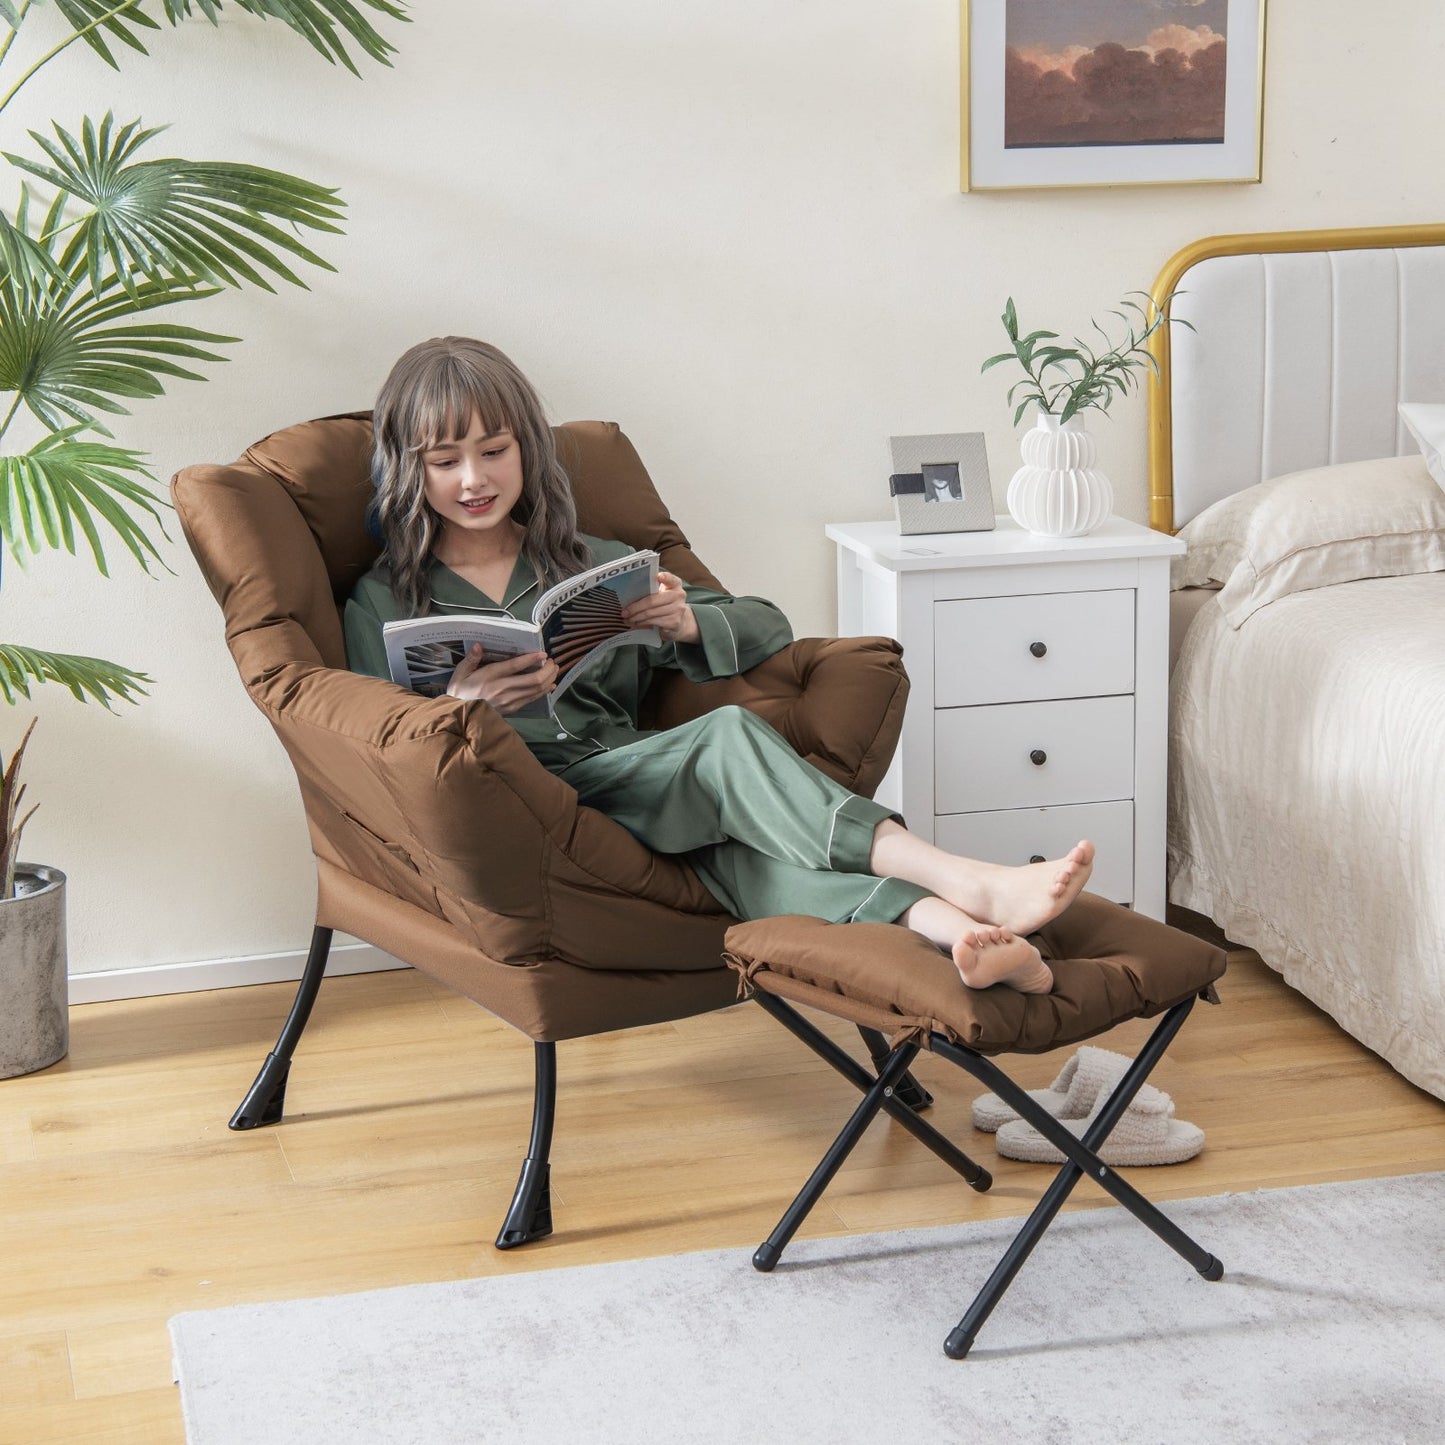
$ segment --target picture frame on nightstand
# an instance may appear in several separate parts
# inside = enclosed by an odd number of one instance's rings
[[[993,530],[995,521],[984,433],[965,433],[890,437],[892,471],[888,483],[900,532],[903,536]]]

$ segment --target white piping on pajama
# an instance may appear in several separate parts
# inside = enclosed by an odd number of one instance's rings
[[[849,921],[855,921],[858,914],[864,910],[872,899],[887,880],[888,879],[880,877],[878,883],[869,894],[850,915]]]
[[[734,676],[739,671],[740,662],[736,637],[725,610],[717,604],[696,604],[700,606],[707,606],[718,612],[728,631],[732,645],[734,657]]]
[[[832,843],[836,827],[836,821],[838,814],[848,801],[846,798],[842,803],[836,806],[831,816],[829,833],[825,847],[825,856],[830,866],[832,865]]]

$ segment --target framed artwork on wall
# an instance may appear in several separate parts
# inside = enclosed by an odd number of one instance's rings
[[[1266,0],[962,0],[962,190],[1256,181],[1260,178]]]

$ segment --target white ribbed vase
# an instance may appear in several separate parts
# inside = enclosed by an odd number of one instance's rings
[[[1077,415],[1062,423],[1052,415],[1039,415],[1036,425],[1021,440],[1022,467],[1013,475],[1007,490],[1007,507],[1014,520],[1033,534],[1054,537],[1082,536],[1098,527],[1110,514],[1113,502],[1112,486],[1106,476],[1094,467],[1097,456],[1096,444]]]

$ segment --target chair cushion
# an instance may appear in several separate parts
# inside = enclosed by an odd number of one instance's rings
[[[964,986],[951,959],[918,933],[896,924],[835,924],[804,916],[783,916],[734,925],[725,936],[726,960],[741,976],[741,990],[760,989],[890,1034],[895,1043],[906,1038],[927,1048],[933,1032],[982,1054],[1010,1052],[1039,1053],[1095,1036],[1126,1020],[1155,1015],[1205,989],[1226,970],[1227,954],[1200,939],[1087,893],[1033,938],[1055,975],[1055,988],[1049,995],[1026,995],[1000,984],[980,991]]]

